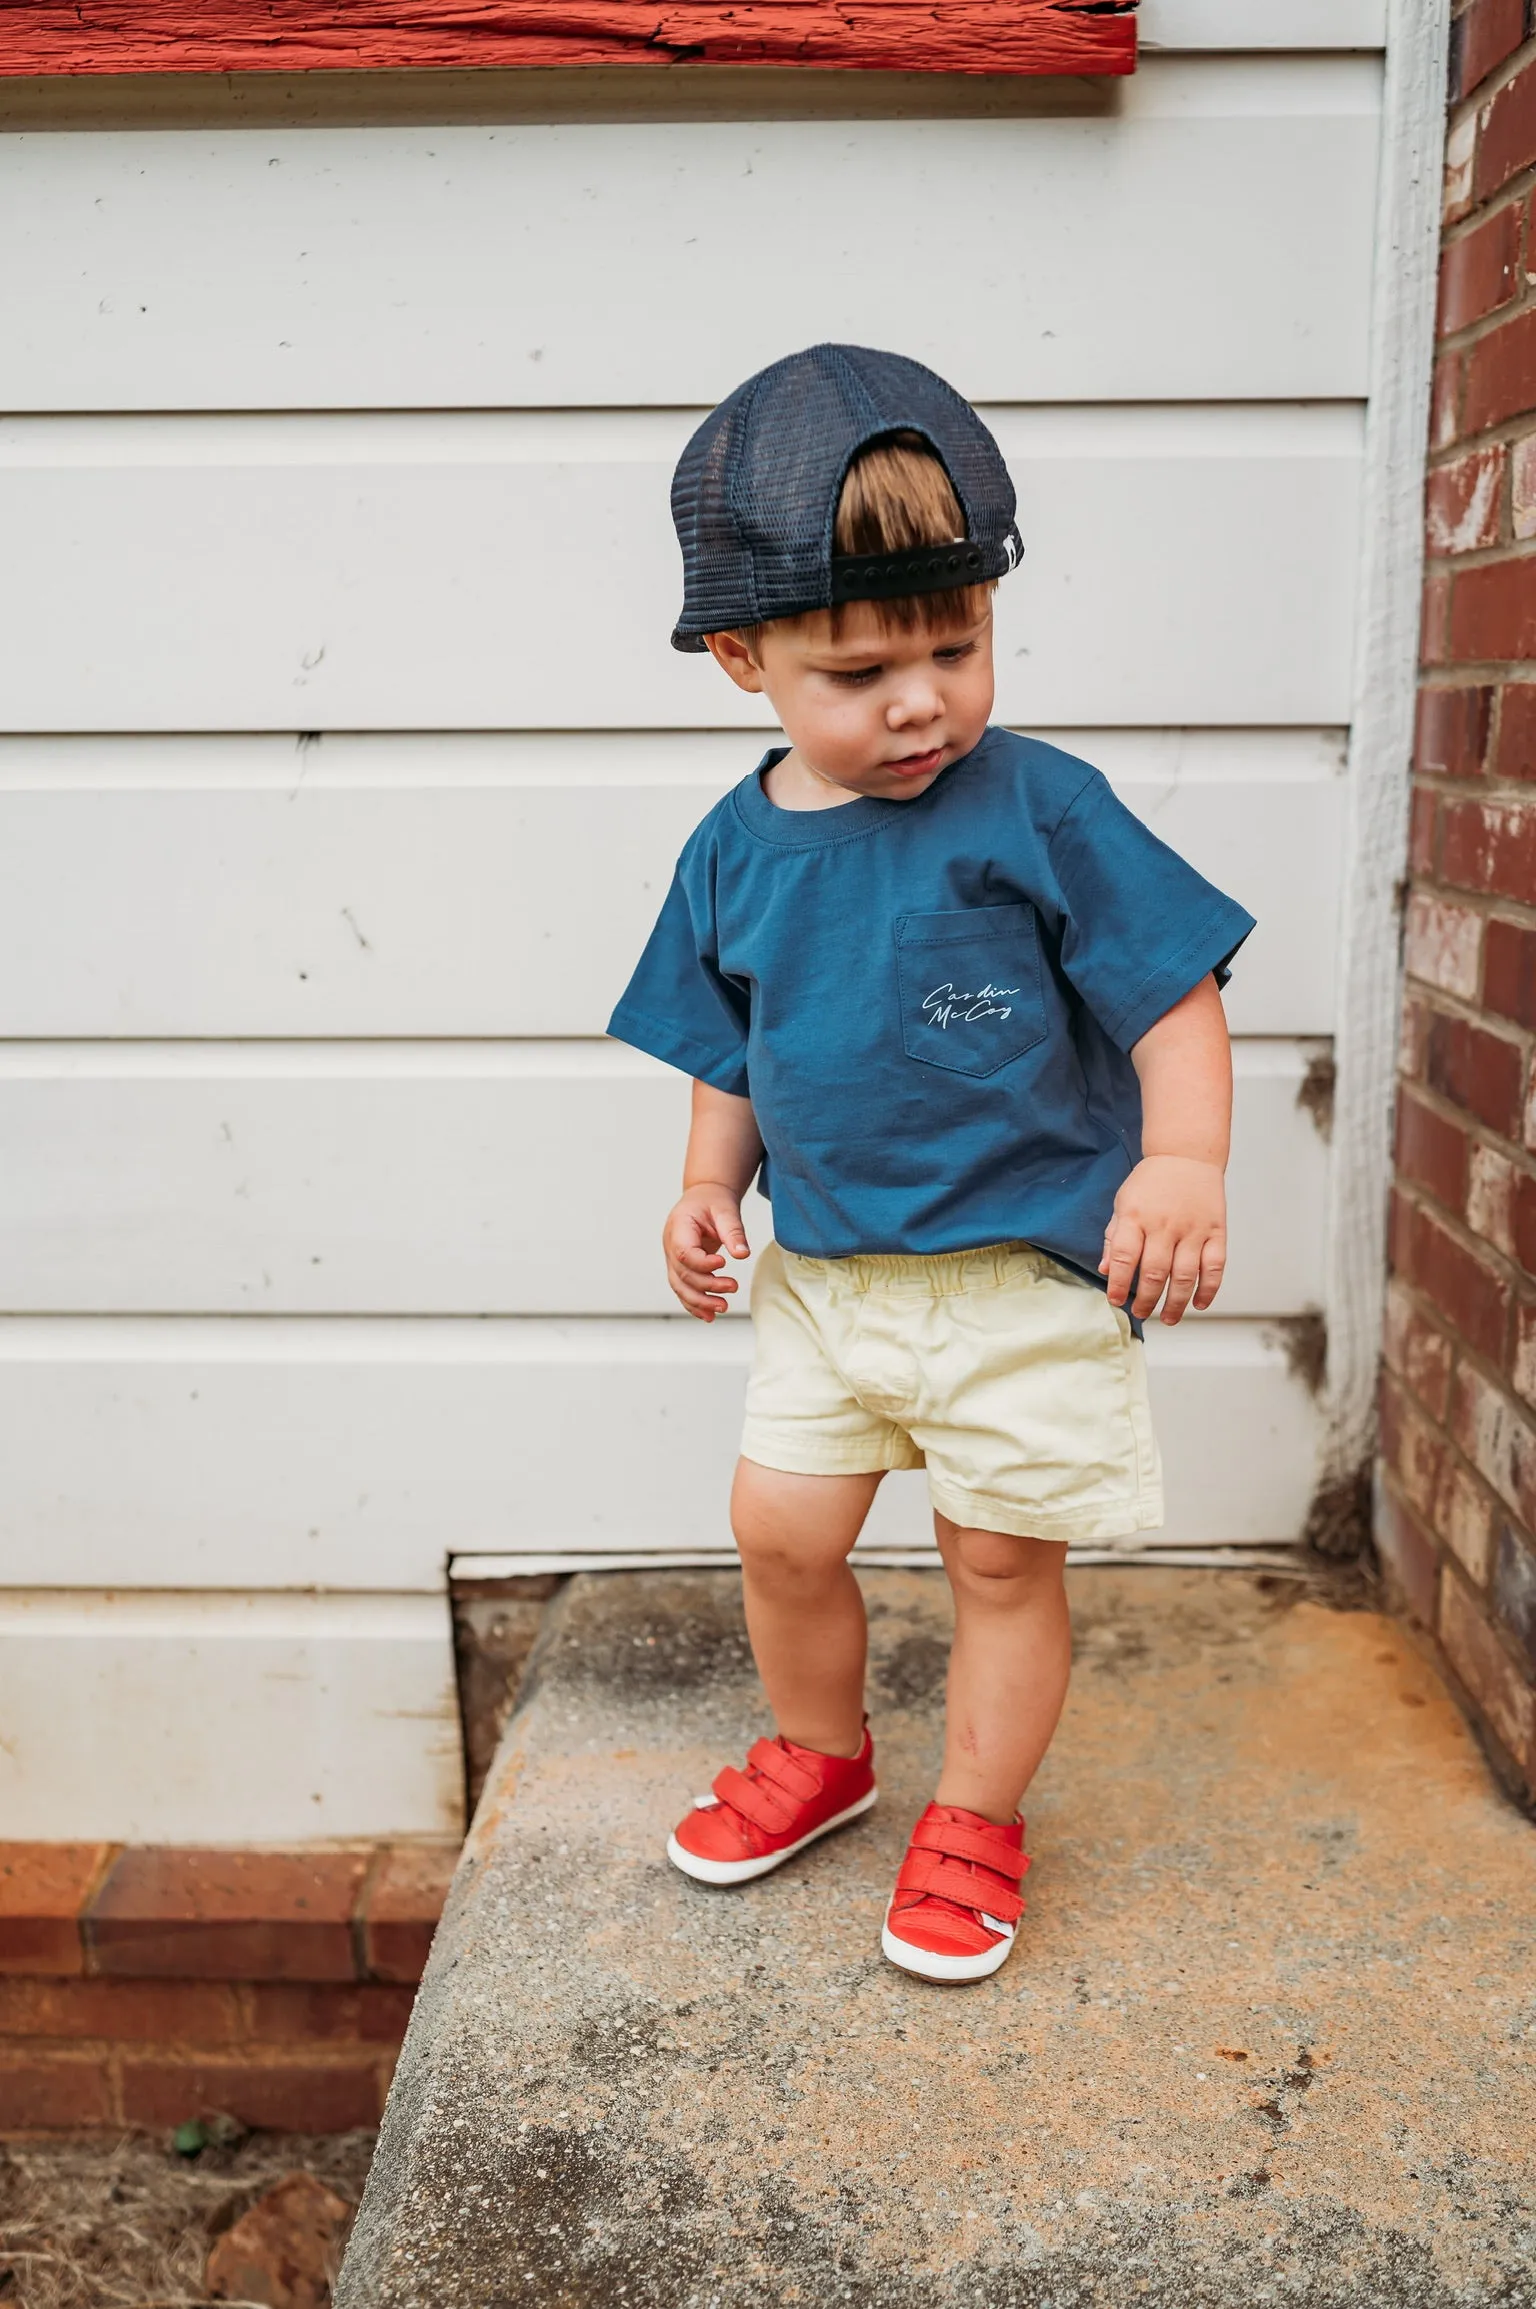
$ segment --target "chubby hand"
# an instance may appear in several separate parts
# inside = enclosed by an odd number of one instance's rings
[[[700,1184],[687,1188],[668,1216],[662,1235],[669,1285],[689,1313],[708,1323],[727,1310],[729,1295],[737,1292],[737,1281],[723,1273],[726,1252],[736,1259],[746,1258],[749,1247],[741,1220],[740,1197],[724,1184]]]
[[[1219,1288],[1226,1259],[1226,1218],[1223,1168],[1215,1163],[1179,1156],[1157,1155],[1145,1157],[1124,1181],[1117,1195],[1099,1271],[1107,1276],[1109,1302],[1123,1306],[1138,1266],[1141,1275],[1130,1312],[1142,1320],[1152,1314],[1167,1287],[1160,1321],[1176,1325],[1191,1302],[1202,1311],[1212,1303]]]

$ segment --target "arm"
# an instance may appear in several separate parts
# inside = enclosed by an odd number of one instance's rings
[[[763,1146],[750,1101],[695,1080],[693,1087],[692,1121],[684,1169],[684,1192],[664,1223],[663,1240],[669,1284],[687,1311],[708,1323],[727,1310],[728,1296],[738,1289],[736,1281],[723,1273],[726,1250],[736,1259],[747,1257],[748,1245],[741,1219],[740,1202],[762,1159]]]
[[[1101,1264],[1112,1305],[1123,1305],[1139,1264],[1141,1274],[1131,1311],[1140,1319],[1152,1314],[1167,1285],[1161,1321],[1176,1324],[1189,1306],[1208,1308],[1219,1290],[1226,1254],[1224,1172],[1229,1150],[1232,1089],[1230,1048],[1221,998],[1214,979],[1208,975],[1136,1042],[1130,1054],[1141,1084],[1143,1107],[1143,1158],[1118,1191]]]

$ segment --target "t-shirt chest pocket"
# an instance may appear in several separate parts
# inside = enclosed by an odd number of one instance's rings
[[[1046,1026],[1036,914],[1032,906],[1020,904],[899,916],[895,928],[898,988],[904,1047],[909,1057],[942,1069],[974,1076],[991,1075],[1046,1038]]]

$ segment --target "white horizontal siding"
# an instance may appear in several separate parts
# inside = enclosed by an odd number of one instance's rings
[[[448,1609],[445,1597],[381,1594],[343,1596],[65,1594],[52,1590],[0,1593],[0,1838],[244,1844],[456,1832],[462,1825],[462,1762]]]
[[[671,464],[692,420],[681,413],[12,420],[0,424],[7,549],[0,571],[0,711],[11,730],[495,728],[751,726],[755,709],[714,668],[666,647],[680,589],[666,500]],[[1349,713],[1360,423],[1352,406],[991,411],[1019,491],[1026,560],[998,592],[998,718],[1036,724],[1340,723]]]
[[[688,1120],[685,1078],[615,1043],[412,1044],[15,1044],[0,1046],[0,1133],[7,1189],[0,1203],[0,1306],[16,1312],[648,1314],[671,1310],[655,1236],[675,1195]],[[1232,1250],[1222,1304],[1231,1314],[1297,1314],[1318,1301],[1327,1159],[1313,1122],[1296,1101],[1310,1058],[1305,1044],[1259,1041],[1237,1045],[1231,1182]]]
[[[0,1037],[584,1036],[600,1033],[648,932],[677,851],[709,804],[751,765],[758,742],[743,732],[393,739],[0,740]],[[1226,1001],[1236,1033],[1315,1035],[1332,1032],[1337,860],[1344,794],[1337,737],[1310,732],[1063,733],[1056,741],[1104,765],[1131,809],[1259,918]],[[550,861],[579,859],[579,902]]]
[[[1143,72],[1160,51],[1279,51],[1295,49],[1376,51],[1386,45],[1387,0],[1141,0],[1138,23]]]
[[[8,1580],[54,1587],[440,1589],[449,1553],[728,1546],[727,1499],[738,1443],[751,1328],[736,1319],[707,1328],[682,1317],[633,1321],[271,1320],[262,1323],[140,1318],[0,1319],[0,1539]],[[1168,1477],[1167,1544],[1288,1541],[1299,1533],[1312,1483],[1314,1406],[1287,1366],[1280,1328],[1211,1317],[1148,1336],[1151,1388]],[[890,1483],[869,1526],[871,1542],[910,1544],[929,1538],[921,1481]]]
[[[654,1241],[677,1174],[683,1085],[592,1037],[643,936],[680,837],[763,740],[758,704],[665,647],[678,589],[666,481],[697,412],[761,360],[825,334],[900,344],[985,401],[1018,482],[1027,561],[999,595],[999,719],[1067,733],[1156,828],[1262,917],[1228,999],[1240,1042],[1231,1278],[1222,1313],[1148,1340],[1174,1544],[1292,1540],[1315,1476],[1315,1411],[1275,1322],[1318,1299],[1327,1153],[1295,1094],[1333,1014],[1341,800],[1336,729],[1348,715],[1383,0],[1144,0],[1142,68],[1129,84],[967,89],[876,76],[758,76],[782,118],[742,120],[744,75],[657,78],[628,118],[617,75],[542,76],[560,121],[470,125],[530,105],[527,75],[436,80],[464,126],[99,130],[0,138],[0,300],[0,508],[0,847],[0,1308],[0,1505],[0,1717],[0,1834],[249,1841],[451,1828],[459,1794],[443,1572],[449,1554],[720,1547],[751,1330],[669,1316]],[[922,1480],[894,1478],[876,1506],[872,1542],[925,1538]],[[899,236],[857,236],[869,213],[901,215]],[[297,108],[356,101],[294,82]]]
[[[1374,67],[1342,59],[1270,72],[1162,64],[1137,77],[1114,118],[619,123],[433,128],[88,133],[0,138],[0,207],[15,220],[0,246],[0,308],[29,316],[0,343],[0,405],[13,410],[673,405],[712,401],[791,345],[828,338],[892,345],[936,366],[975,399],[1041,401],[1343,396],[1363,393],[1379,82]],[[912,302],[909,281],[942,278],[942,298]],[[869,236],[869,215],[900,215],[900,233]]]

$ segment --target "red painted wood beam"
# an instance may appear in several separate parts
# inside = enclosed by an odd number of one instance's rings
[[[719,64],[1045,75],[1121,75],[1135,70],[1134,0],[765,0],[734,6],[730,0],[388,0],[0,0],[0,76],[271,72],[530,66]]]

